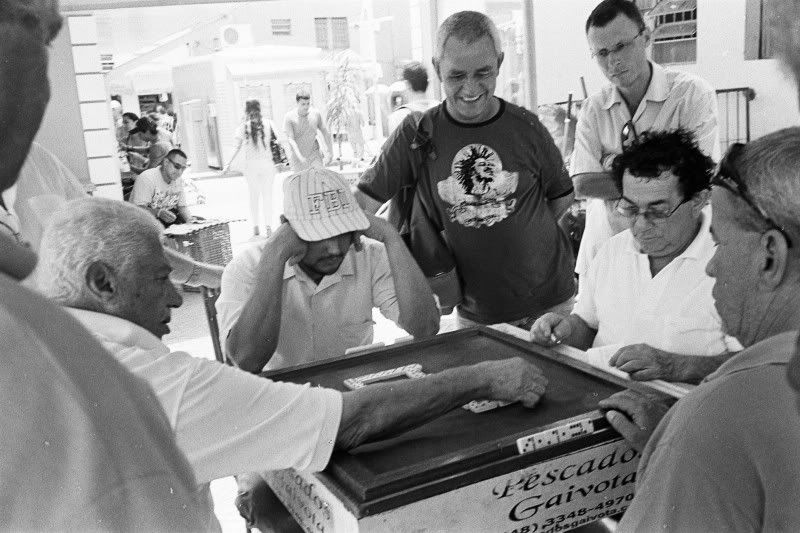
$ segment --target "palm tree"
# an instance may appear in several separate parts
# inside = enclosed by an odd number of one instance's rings
[[[342,133],[347,131],[349,126],[360,117],[359,109],[361,102],[360,92],[361,88],[361,74],[360,69],[357,65],[357,58],[351,50],[346,50],[336,55],[337,68],[328,80],[329,90],[329,98],[327,104],[327,121],[331,132],[337,134],[339,153],[338,162],[341,171],[344,165],[342,158]]]

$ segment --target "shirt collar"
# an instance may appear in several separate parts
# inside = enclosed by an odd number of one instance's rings
[[[652,76],[646,92],[641,101],[645,101],[664,102],[668,97],[670,92],[670,88],[664,68],[657,64],[650,61],[649,63],[652,68]],[[617,87],[611,84],[611,88],[604,104],[604,109],[608,110],[616,104],[622,104],[624,101]]]
[[[798,331],[789,331],[767,338],[734,355],[719,367],[716,371],[705,378],[703,382],[708,382],[734,373],[768,365],[787,365],[795,353]]]
[[[701,224],[698,232],[688,247],[678,256],[672,260],[687,259],[691,259],[698,260],[706,258],[709,250],[713,245],[710,233],[710,228],[711,218],[709,209],[705,209],[701,214]],[[627,228],[628,245],[625,249],[626,253],[637,255],[645,255],[638,250],[631,230]]]
[[[355,274],[355,251],[352,246],[348,251],[342,263],[337,271],[333,274],[324,276],[320,282],[319,286],[332,284],[340,280],[342,276],[349,276]],[[284,268],[283,280],[287,280],[293,277],[296,277],[301,280],[311,282],[310,278],[302,269],[299,265],[291,265],[286,264]]]
[[[65,308],[74,317],[90,332],[96,337],[99,337],[101,341],[114,343],[126,347],[137,348],[145,350],[155,350],[169,353],[169,348],[157,337],[142,327],[124,319],[112,315],[74,308]]]

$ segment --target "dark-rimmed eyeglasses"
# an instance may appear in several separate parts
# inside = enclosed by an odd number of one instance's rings
[[[591,51],[591,58],[595,59],[596,58],[606,59],[611,53],[619,54],[625,51],[629,48],[636,39],[643,34],[646,28],[642,27],[637,34],[630,39],[618,42],[610,48],[605,48],[595,51]]]
[[[642,210],[633,202],[623,196],[616,201],[615,210],[622,216],[629,219],[634,219],[641,215],[649,222],[654,223],[665,220],[672,216],[682,205],[688,202],[691,198],[685,198],[677,205],[671,209],[666,206],[658,206],[652,207]]]
[[[736,163],[744,150],[745,144],[741,143],[734,143],[730,147],[721,162],[718,170],[716,174],[711,180],[711,185],[724,188],[743,201],[756,213],[769,228],[779,231],[787,241],[787,245],[791,246],[791,241],[785,230],[775,222],[757,202],[742,179],[736,167]]]

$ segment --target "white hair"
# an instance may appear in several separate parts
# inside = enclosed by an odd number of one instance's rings
[[[494,44],[495,52],[499,56],[502,51],[502,44],[499,32],[493,21],[485,14],[474,11],[461,11],[451,15],[441,23],[437,31],[434,55],[434,60],[441,61],[447,40],[452,37],[469,44],[476,42],[485,36],[489,36]]]
[[[40,246],[39,261],[34,275],[38,289],[46,296],[65,306],[80,306],[86,303],[87,294],[86,277],[88,269],[93,263],[103,262],[125,277],[136,266],[138,257],[147,247],[160,244],[162,229],[154,216],[141,208],[121,201],[100,198],[85,198],[71,201],[52,218],[44,232]]]
[[[800,177],[800,127],[790,127],[768,134],[747,144],[743,152],[736,163],[741,177],[757,203],[775,223],[785,231],[791,240],[794,248],[800,246]],[[749,210],[745,209],[737,221],[746,226],[758,221]]]

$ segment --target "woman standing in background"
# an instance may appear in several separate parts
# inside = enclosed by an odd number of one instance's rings
[[[276,222],[272,206],[272,193],[276,171],[273,161],[272,152],[270,144],[274,138],[272,122],[262,120],[260,101],[256,100],[247,100],[245,107],[245,120],[237,129],[235,135],[236,147],[228,164],[224,167],[223,172],[227,173],[240,150],[244,147],[245,159],[244,172],[249,192],[250,212],[254,235],[258,236],[260,232],[260,222],[264,220],[267,237],[271,231],[270,225]]]

